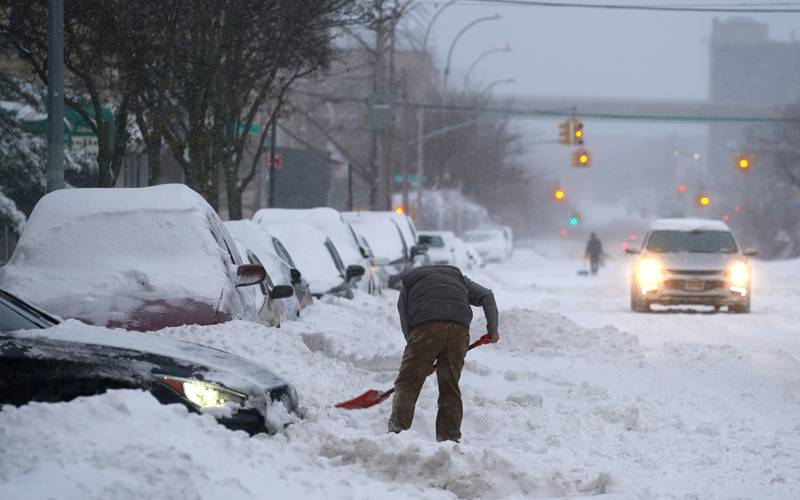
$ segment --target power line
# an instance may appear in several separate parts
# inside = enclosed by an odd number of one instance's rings
[[[637,11],[666,12],[722,13],[775,13],[796,14],[800,13],[800,8],[789,8],[785,6],[800,4],[792,2],[785,2],[775,3],[773,7],[753,7],[751,3],[709,5],[707,6],[668,4],[643,5],[639,4],[616,4],[582,3],[555,1],[521,0],[462,0],[467,4],[500,5],[534,7],[586,9],[600,10]]]

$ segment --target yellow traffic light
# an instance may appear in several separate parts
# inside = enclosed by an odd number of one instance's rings
[[[583,125],[579,120],[573,118],[573,135],[572,133],[573,140],[573,144],[582,145],[584,136]]]
[[[394,210],[396,214],[403,215],[405,212],[404,208],[402,207],[398,207]]]
[[[559,136],[558,143],[567,145],[571,144],[571,120],[567,120],[559,124]]]
[[[580,148],[572,153],[572,165],[576,167],[587,167],[591,165],[591,158],[590,154],[585,148]]]
[[[560,201],[561,200],[565,199],[566,194],[564,190],[560,188],[559,188],[554,191],[553,195],[555,199]]]
[[[737,168],[741,170],[747,170],[752,166],[753,162],[753,158],[751,154],[744,153],[737,155],[735,163]]]
[[[709,196],[705,195],[701,195],[698,199],[698,204],[703,207],[708,206],[711,204],[711,200]]]

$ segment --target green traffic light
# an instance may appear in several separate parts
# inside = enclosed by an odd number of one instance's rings
[[[570,220],[570,224],[573,225],[573,226],[578,225],[579,221],[577,217],[572,217]]]

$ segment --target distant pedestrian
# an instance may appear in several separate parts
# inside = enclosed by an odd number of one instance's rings
[[[487,331],[495,342],[499,341],[497,307],[492,291],[467,279],[456,266],[433,265],[419,267],[410,272],[403,280],[398,306],[402,330],[407,342],[396,382],[391,416],[388,423],[389,431],[397,433],[411,428],[417,399],[427,376],[436,370],[439,392],[436,431],[437,441],[459,441],[461,437],[461,424],[463,411],[459,381],[469,343],[469,326],[473,316],[471,306],[482,306],[487,322]]]
[[[601,241],[597,238],[596,234],[592,232],[586,246],[585,257],[590,260],[590,264],[591,274],[596,275],[600,264],[600,260],[603,255],[603,250]]]

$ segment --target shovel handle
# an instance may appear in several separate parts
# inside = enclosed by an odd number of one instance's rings
[[[487,333],[482,336],[468,347],[468,350],[470,350],[481,345],[487,344],[492,342],[491,341],[492,339],[490,334]]]

